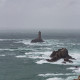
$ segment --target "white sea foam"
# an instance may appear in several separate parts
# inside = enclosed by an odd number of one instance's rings
[[[45,80],[65,80],[61,78],[53,77],[55,78],[49,78]]]
[[[41,60],[36,62],[38,64],[48,63],[50,63],[45,60]]]
[[[19,58],[25,58],[27,56],[25,55],[19,55],[15,57]]]
[[[37,59],[42,59],[44,57],[34,56],[28,56],[28,58]]]
[[[76,69],[74,69],[74,73],[75,72],[80,74],[80,67]]]
[[[22,43],[26,45],[30,45],[39,46],[51,46],[53,44],[48,43],[46,39],[45,42],[41,43],[31,43],[31,40],[29,39],[27,40],[23,40],[19,42]]]
[[[57,77],[45,79],[48,80],[72,80],[78,77],[76,76],[70,76],[66,78],[67,79]]]
[[[18,40],[23,40],[21,39],[0,39],[0,41],[7,41],[16,40],[20,41]]]
[[[13,51],[18,49],[0,49],[0,51]]]
[[[61,59],[55,62],[49,62],[45,60],[40,60],[35,63],[39,64],[49,63],[52,64],[61,64],[59,65],[63,64],[62,61],[64,60]]]
[[[79,62],[80,64],[80,53],[76,52],[78,53],[73,53],[69,54],[74,58],[77,60],[73,60],[73,65],[80,65]]]
[[[75,70],[77,68],[73,67],[69,67],[71,68],[66,68],[68,69]]]
[[[39,59],[43,59],[41,60],[45,59],[44,60],[48,58],[49,58],[50,52],[28,52],[30,53],[26,53],[24,54],[28,56],[28,58]]]
[[[28,52],[30,53],[25,53],[26,55],[31,54],[41,54],[49,56],[51,53],[52,52]]]
[[[49,78],[45,80],[72,80],[76,78],[75,74],[76,76],[76,73],[68,73],[64,74],[62,73],[56,74],[52,73],[48,73],[46,74],[38,74],[38,76],[45,77],[52,77],[53,75],[53,78]],[[59,78],[59,76],[65,76],[63,75],[68,76],[66,79],[62,78]],[[71,75],[73,76],[70,76]],[[55,77],[56,76],[58,77]]]
[[[0,56],[6,56],[3,54],[1,55]]]
[[[38,76],[46,77],[55,76],[59,76],[64,75],[62,76],[66,75],[68,76],[71,75],[75,75],[77,73],[68,73],[64,74],[62,73],[56,74],[52,73],[49,73],[45,74],[38,74]]]
[[[70,69],[73,70],[73,73],[77,74],[75,75],[80,74],[80,67],[76,68],[77,67],[71,67],[66,69]]]
[[[70,76],[65,79],[63,80],[72,80],[77,79],[77,76]]]
[[[30,40],[23,40],[18,42],[25,44],[26,45],[31,44]]]
[[[80,53],[71,53],[71,55],[77,59],[80,59]]]

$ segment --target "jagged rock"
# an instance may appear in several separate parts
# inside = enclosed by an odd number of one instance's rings
[[[80,76],[79,74],[78,79],[73,79],[76,80],[80,80]]]
[[[44,42],[41,37],[41,32],[39,30],[38,34],[38,38],[32,40],[31,43],[42,42]]]
[[[61,48],[63,49],[58,49],[58,51],[53,51],[51,55],[50,54],[51,59],[46,59],[47,61],[52,62],[56,61],[62,58],[63,59],[64,59],[63,63],[70,62],[70,63],[74,62],[68,59],[75,59],[73,58],[68,54],[68,50],[65,48]]]
[[[64,58],[64,62],[68,62],[72,63],[74,62],[68,59],[69,58]]]

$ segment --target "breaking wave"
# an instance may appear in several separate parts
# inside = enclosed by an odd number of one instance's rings
[[[49,78],[45,80],[72,80],[78,77],[76,76],[70,76],[66,78],[67,79],[55,77],[53,78]]]
[[[7,56],[3,54],[1,55],[0,56]]]
[[[49,78],[45,80],[65,80],[61,78],[53,77],[55,78]]]
[[[39,74],[38,76],[46,77],[55,76],[67,75],[75,75],[77,73],[68,73],[64,74],[62,73],[56,74],[52,73],[48,73],[46,74]]]

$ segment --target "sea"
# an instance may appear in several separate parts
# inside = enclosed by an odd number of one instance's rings
[[[9,38],[10,37],[4,37],[4,39],[1,35],[0,40],[0,80],[70,80],[77,79],[80,74],[80,68],[75,68],[75,66],[80,66],[80,38],[78,37],[66,37],[66,39],[63,35],[63,37],[54,37],[54,36],[50,38],[43,38],[44,42],[42,43],[31,43],[31,40],[34,38],[25,37],[23,38],[17,35],[16,37],[12,35],[11,36],[13,37]],[[67,62],[66,64],[62,63],[63,61],[63,59],[61,59],[56,62],[47,62],[46,59],[50,59],[50,55],[55,49],[55,51],[59,49],[62,49],[60,48],[64,48],[68,49],[68,51],[69,55],[70,55],[77,60],[73,60],[72,59],[73,63],[69,63]]]

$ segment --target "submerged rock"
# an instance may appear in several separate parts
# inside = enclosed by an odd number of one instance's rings
[[[80,80],[80,76],[79,74],[78,79],[73,79],[76,80]]]
[[[38,38],[32,40],[31,43],[42,42],[44,42],[41,37],[41,32],[39,30],[38,34]]]
[[[51,55],[50,54],[51,59],[45,59],[50,62],[54,62],[62,58],[63,59],[64,59],[63,63],[70,62],[70,63],[74,62],[68,59],[75,59],[73,58],[68,54],[68,50],[65,48],[61,48],[63,49],[58,49],[58,51],[53,51]]]

